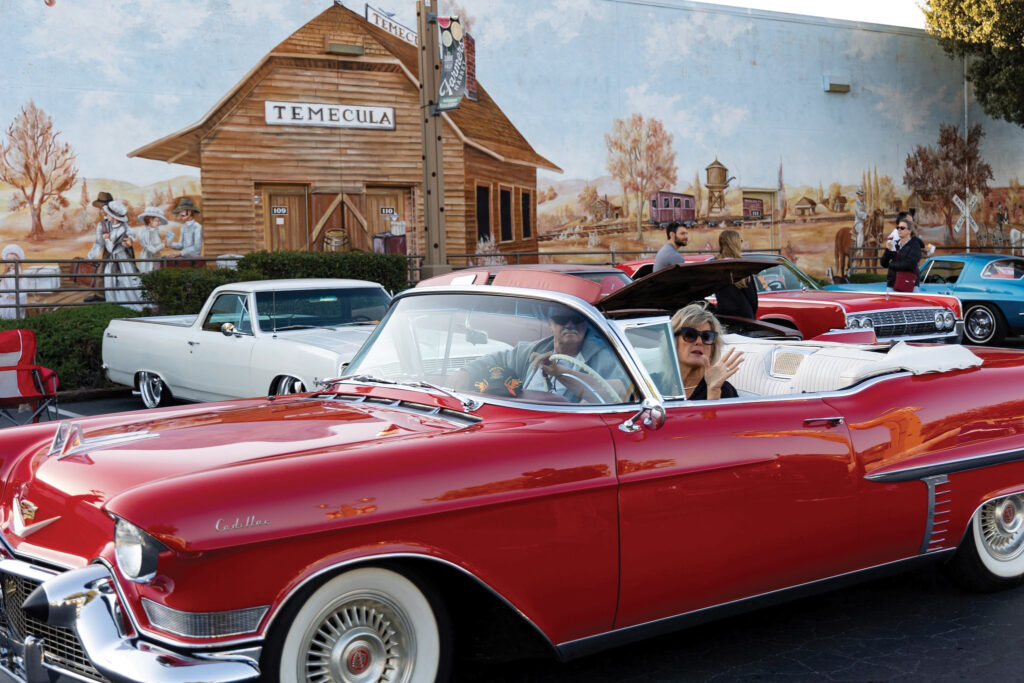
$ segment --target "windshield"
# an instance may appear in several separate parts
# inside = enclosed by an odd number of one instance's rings
[[[373,323],[382,319],[390,302],[388,294],[381,287],[356,287],[352,288],[329,288],[302,290],[265,291],[255,293],[260,330],[265,332],[314,327],[327,327],[363,323]]]
[[[400,299],[348,367],[348,374],[382,381],[414,384],[422,382],[465,393],[495,396],[505,399],[547,403],[620,403],[637,401],[631,379],[605,334],[576,310],[562,304],[533,299],[481,294],[435,294]]]
[[[814,290],[819,289],[818,285],[808,276],[791,264],[785,262],[759,272],[755,279],[758,292],[771,292],[801,290]]]

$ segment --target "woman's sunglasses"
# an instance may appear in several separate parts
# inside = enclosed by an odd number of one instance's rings
[[[717,337],[717,332],[710,330],[701,331],[691,327],[682,327],[677,333],[685,342],[690,343],[696,342],[698,338],[706,345],[714,343]]]

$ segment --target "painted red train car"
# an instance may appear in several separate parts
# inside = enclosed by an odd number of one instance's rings
[[[696,201],[693,195],[663,191],[658,191],[651,194],[649,198],[649,206],[650,220],[655,223],[693,221],[696,217]]]

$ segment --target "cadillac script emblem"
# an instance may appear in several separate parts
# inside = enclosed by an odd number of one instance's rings
[[[25,538],[31,534],[59,519],[59,516],[53,517],[37,522],[30,524],[35,518],[38,509],[39,508],[30,501],[15,497],[13,502],[12,529],[15,534],[21,538]]]

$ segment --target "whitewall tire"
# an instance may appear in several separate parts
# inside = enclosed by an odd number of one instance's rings
[[[1017,494],[988,501],[979,508],[972,518],[968,531],[950,565],[954,578],[963,585],[974,590],[991,591],[1018,585],[1024,580],[1024,495]]]
[[[401,574],[387,569],[370,567],[352,570],[333,578],[313,592],[295,615],[284,638],[278,666],[280,683],[430,683],[444,678],[450,645],[447,629],[439,626],[436,604],[417,585]]]

